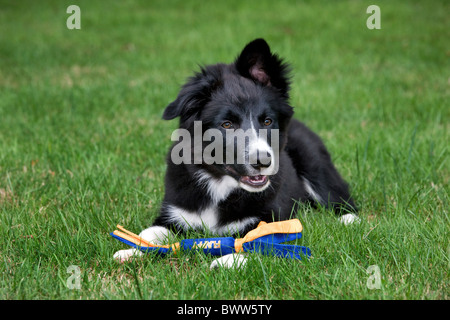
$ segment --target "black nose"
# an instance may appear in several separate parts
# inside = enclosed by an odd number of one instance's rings
[[[271,159],[270,155],[263,157],[263,159],[258,155],[256,163],[250,165],[254,168],[258,170],[269,167],[271,164]]]

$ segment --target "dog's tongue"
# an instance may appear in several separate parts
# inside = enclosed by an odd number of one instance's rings
[[[267,182],[268,180],[267,176],[259,175],[255,176],[243,176],[240,178],[241,182],[242,182],[251,186],[256,187],[264,186]]]

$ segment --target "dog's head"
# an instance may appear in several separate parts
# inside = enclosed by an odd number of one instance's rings
[[[285,132],[293,112],[292,107],[288,105],[289,81],[289,67],[277,55],[272,53],[267,43],[262,39],[256,39],[247,45],[233,64],[218,64],[205,67],[188,80],[181,90],[176,100],[167,106],[162,117],[167,120],[180,117],[180,127],[186,134],[191,136],[190,155],[184,154],[184,160],[204,167],[209,173],[218,178],[227,175],[237,180],[242,188],[251,192],[259,192],[267,188],[270,182],[270,177],[278,171],[278,154],[285,143]]]

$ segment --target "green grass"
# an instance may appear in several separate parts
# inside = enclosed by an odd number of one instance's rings
[[[449,139],[449,1],[380,1],[382,30],[367,30],[366,25],[368,1],[228,1],[216,2],[194,1],[76,1],[81,8],[82,30],[66,29],[67,8],[73,1],[0,1],[0,299],[449,299]],[[344,227],[327,211],[303,209],[297,214],[304,226],[302,244],[311,247],[314,258],[302,262],[252,255],[245,270],[208,270],[213,258],[196,253],[163,259],[150,256],[123,265],[113,262],[112,253],[126,247],[108,235],[118,223],[136,232],[150,225],[157,214],[164,190],[165,156],[178,121],[165,122],[160,119],[165,106],[174,99],[181,84],[200,63],[231,62],[248,41],[263,36],[275,51],[292,63],[294,70],[291,104],[295,107],[295,116],[322,136],[340,172],[349,182],[361,211],[362,224]],[[380,267],[381,289],[370,290],[366,285],[370,275],[366,271],[371,264]],[[71,290],[66,286],[71,264],[81,269],[81,290]]]

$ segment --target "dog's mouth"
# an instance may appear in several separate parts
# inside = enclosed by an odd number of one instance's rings
[[[239,181],[242,183],[247,185],[253,188],[261,188],[265,186],[269,181],[269,179],[267,176],[261,175],[258,175],[254,176],[241,176]]]
[[[230,166],[225,167],[229,175],[233,176],[235,179],[239,181],[240,186],[244,189],[250,192],[260,192],[266,189],[270,185],[270,180],[269,176],[265,175],[257,175],[259,174],[251,175],[242,175],[238,173],[235,169]]]

